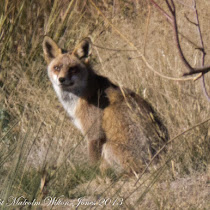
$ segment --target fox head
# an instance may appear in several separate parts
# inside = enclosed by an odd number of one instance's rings
[[[91,52],[91,40],[88,38],[83,39],[75,48],[73,52],[69,52],[63,53],[61,48],[49,37],[46,36],[44,39],[43,44],[44,57],[48,65],[48,75],[55,89],[56,88],[60,88],[65,91],[74,92],[82,91],[82,89],[86,86],[88,78],[88,63]]]

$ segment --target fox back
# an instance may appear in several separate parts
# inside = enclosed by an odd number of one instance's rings
[[[167,138],[167,131],[154,112],[150,105],[142,98],[130,90],[120,88],[114,84],[107,78],[96,74],[89,64],[89,58],[91,54],[91,40],[88,38],[82,40],[80,44],[76,46],[73,52],[64,52],[50,37],[45,37],[43,44],[44,55],[48,66],[48,75],[56,93],[65,110],[67,111],[73,123],[87,139],[89,157],[91,162],[96,162],[101,159],[101,169],[102,171],[110,167],[128,172],[135,173],[139,171],[145,165],[149,158],[163,143]]]

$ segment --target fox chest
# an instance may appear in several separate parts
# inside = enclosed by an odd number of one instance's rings
[[[73,94],[69,93],[68,94],[62,93],[63,94],[58,94],[59,99],[62,104],[64,108],[67,112],[71,119],[73,124],[80,130],[82,134],[86,136],[87,139],[95,139],[99,138],[103,135],[102,132],[102,125],[101,127],[102,121],[102,110],[92,105],[88,104],[88,102]]]
[[[80,102],[79,101],[79,97],[73,94],[69,93],[60,93],[62,94],[58,94],[59,99],[64,108],[67,112],[70,117],[70,118],[75,126],[83,133],[83,125],[82,127],[81,121],[76,115],[76,111],[78,107]]]

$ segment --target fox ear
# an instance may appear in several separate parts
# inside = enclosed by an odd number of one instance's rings
[[[45,37],[43,43],[43,47],[44,55],[45,59],[48,64],[56,57],[60,54],[61,54],[61,50],[57,45],[50,37],[46,36]]]
[[[88,62],[88,60],[91,54],[91,43],[92,43],[90,38],[88,37],[84,39],[76,46],[76,47],[73,52],[73,54],[79,58],[80,59],[85,59],[85,62]]]

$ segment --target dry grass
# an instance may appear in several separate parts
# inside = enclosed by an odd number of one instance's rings
[[[122,209],[208,209],[210,203],[209,198],[210,122],[203,124],[190,131],[173,141],[168,147],[167,153],[162,155],[160,163],[152,166],[136,186],[134,178],[120,178],[111,173],[106,177],[101,177],[97,169],[88,167],[87,163],[86,146],[82,136],[70,123],[68,117],[59,103],[48,80],[41,45],[45,33],[55,39],[63,48],[70,49],[85,36],[91,36],[95,45],[110,49],[94,47],[92,63],[97,72],[110,78],[117,83],[134,90],[148,100],[160,115],[167,127],[171,137],[176,135],[209,117],[209,104],[202,92],[201,86],[199,81],[194,82],[190,81],[180,82],[167,80],[153,73],[145,64],[132,44],[143,54],[154,70],[171,77],[179,77],[186,71],[178,55],[174,42],[172,28],[156,9],[152,7],[149,23],[148,20],[149,8],[146,1],[130,1],[126,0],[104,1],[94,1],[109,21],[105,20],[89,1],[69,1],[50,0],[46,1],[34,0],[29,1],[19,0],[5,0],[0,2],[0,87],[0,140],[0,199],[6,199],[11,196],[24,196],[29,200],[40,198],[39,187],[43,171],[47,171],[47,183],[42,196],[57,196],[64,195],[67,200],[76,203],[78,198],[83,197],[88,201],[106,198],[124,198]],[[179,30],[199,46],[199,39],[196,28],[184,19],[184,14],[193,19],[195,14],[187,7],[177,2]],[[207,53],[206,64],[210,64],[210,39],[208,26],[209,22],[210,2],[199,0],[197,2],[202,32]],[[187,41],[182,39],[183,50],[192,65],[201,66],[201,53],[191,44]],[[210,74],[206,74],[207,89],[210,93]],[[159,0],[158,3],[166,9],[164,2]],[[118,206],[105,206],[107,210]],[[117,28],[121,34],[117,33],[113,26]],[[187,6],[192,1],[186,1]]]

